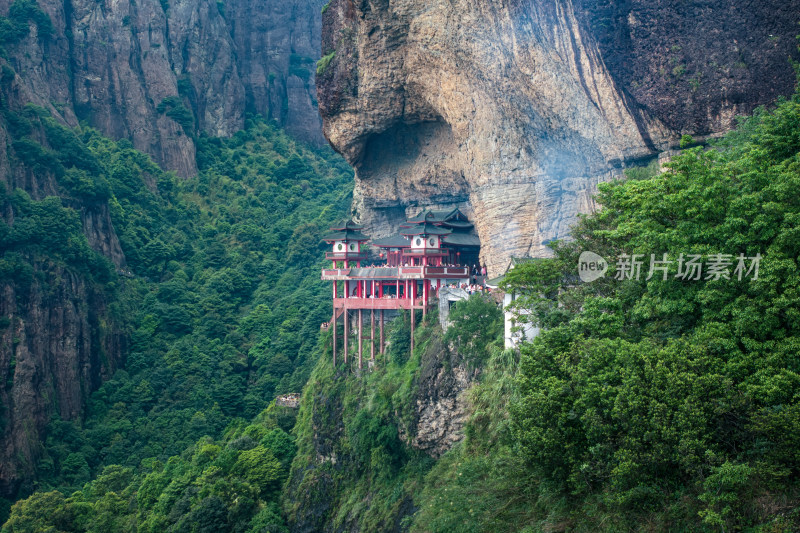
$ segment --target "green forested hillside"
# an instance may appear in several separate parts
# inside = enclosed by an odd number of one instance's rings
[[[131,341],[123,367],[92,395],[85,421],[52,420],[37,471],[38,494],[21,506],[6,530],[45,531],[45,522],[30,521],[28,511],[51,521],[56,530],[117,530],[144,524],[153,531],[208,522],[207,514],[227,509],[212,530],[217,531],[224,523],[237,530],[274,519],[276,496],[294,451],[289,433],[293,424],[293,411],[274,408],[249,425],[279,393],[300,392],[315,362],[320,323],[330,318],[327,291],[318,278],[322,255],[321,235],[349,210],[352,172],[331,150],[313,151],[257,118],[248,122],[248,128],[229,139],[198,138],[200,176],[186,181],[165,172],[126,141],[114,142],[87,128],[73,132],[57,124],[44,110],[30,105],[18,113],[5,109],[21,168],[56,178],[59,194],[35,202],[23,190],[3,191],[4,209],[14,210],[14,225],[0,224],[3,275],[22,284],[36,274],[44,260],[91,278],[107,298]],[[128,264],[117,273],[108,259],[91,250],[82,231],[79,208],[96,202],[106,202]],[[52,501],[61,502],[53,488],[68,496],[76,489],[84,491],[67,510],[50,513]],[[137,501],[141,508],[129,516],[126,510]],[[152,502],[142,494],[150,486]],[[171,494],[159,500],[162,489]],[[91,485],[83,485],[102,473]]]
[[[726,531],[762,525],[768,531],[796,531],[800,525],[800,454],[800,237],[800,94],[768,111],[759,112],[712,149],[692,148],[673,160],[664,174],[603,186],[598,198],[604,210],[583,220],[573,232],[574,242],[556,247],[556,259],[513,271],[508,282],[526,290],[529,300],[519,304],[534,308],[545,331],[522,352],[517,400],[511,410],[520,453],[546,490],[583,504],[574,516],[588,530],[590,511],[606,513],[611,528],[641,528],[641,522],[654,520],[660,529],[697,528]],[[613,262],[622,254],[644,254],[641,280],[607,278],[585,285],[573,277],[581,251],[592,250]],[[680,255],[701,254],[706,267],[698,279],[679,277]],[[673,261],[647,280],[651,254]],[[744,271],[737,271],[739,259],[760,256],[758,272],[747,258]],[[728,264],[717,273],[711,267],[716,253]]]
[[[15,504],[3,531],[259,531],[414,531],[418,532],[579,531],[797,531],[800,527],[800,313],[800,195],[800,94],[750,118],[714,146],[687,148],[664,172],[642,171],[600,188],[601,212],[582,219],[569,243],[554,243],[555,258],[516,266],[505,283],[523,296],[518,302],[542,328],[542,333],[518,352],[501,348],[500,310],[481,296],[455,306],[449,331],[439,330],[434,311],[416,332],[415,353],[406,354],[407,316],[393,324],[388,355],[372,373],[331,367],[329,337],[319,335],[319,323],[328,317],[329,296],[318,280],[320,232],[349,208],[349,174],[337,159],[306,151],[259,121],[230,140],[203,139],[200,178],[183,183],[161,172],[124,142],[114,143],[86,130],[77,137],[95,171],[39,155],[30,161],[51,161],[66,190],[107,197],[133,276],[119,276],[80,241],[73,214],[57,200],[32,201],[16,191],[4,198],[28,223],[2,236],[15,244],[4,259],[9,272],[25,275],[26,254],[47,252],[66,264],[94,272],[132,326],[128,364],[94,394],[86,424],[53,421],[41,469],[41,491]],[[465,394],[463,439],[437,460],[410,446],[415,411],[425,400],[422,379],[457,369],[472,380]],[[680,254],[731,254],[729,275],[684,279],[676,276]],[[589,249],[612,263],[606,278],[583,284],[576,275],[579,254]],[[644,255],[641,279],[614,279],[614,263],[621,253]],[[297,390],[309,376],[298,417],[268,403],[275,393]],[[737,255],[760,258],[758,278],[751,272],[737,279]],[[23,237],[61,228],[65,239],[36,245]],[[672,258],[665,271],[647,279],[650,254]]]
[[[544,328],[540,336],[523,347],[514,385],[475,408],[495,415],[474,420],[464,445],[436,465],[418,502],[415,531],[797,531],[800,527],[800,331],[798,289],[800,198],[800,94],[769,111],[761,111],[714,146],[687,149],[670,163],[666,172],[636,172],[628,180],[600,186],[601,212],[584,218],[573,231],[574,241],[555,244],[555,258],[517,266],[506,278],[507,287],[523,294],[516,307],[535,310],[532,319]],[[698,279],[677,277],[679,254],[701,254],[706,265],[713,254],[731,254],[727,277],[706,269]],[[579,254],[594,251],[610,262],[610,272],[602,279],[585,284],[577,278]],[[644,254],[641,279],[615,279],[615,263],[621,254]],[[498,370],[489,368],[477,392],[515,371],[509,363]],[[736,273],[739,253],[747,257],[761,256],[758,273]],[[674,261],[648,279],[651,253],[660,261],[665,253]],[[503,419],[503,400],[508,399],[509,424],[491,421]]]
[[[603,185],[598,198],[604,210],[581,220],[570,243],[555,243],[555,258],[519,265],[506,277],[506,287],[522,294],[518,308],[535,310],[531,318],[543,327],[543,333],[517,353],[500,349],[500,332],[492,333],[492,318],[474,310],[458,317],[444,338],[434,325],[418,330],[415,356],[365,379],[334,374],[325,358],[312,375],[296,430],[299,444],[285,503],[289,520],[311,530],[391,530],[398,524],[413,532],[584,531],[797,531],[800,527],[800,365],[798,276],[800,204],[800,95],[760,112],[714,146],[686,149],[662,174],[652,167],[631,172],[627,180]],[[472,354],[481,374],[467,391],[465,439],[434,463],[398,441],[392,424],[402,426],[420,399],[415,394],[426,359],[443,358],[442,368],[463,364],[465,354]],[[675,279],[679,254],[732,254],[728,279]],[[603,280],[583,284],[577,277],[578,254],[588,249],[611,261],[611,270]],[[615,258],[621,254],[646,254],[640,280],[614,280]],[[738,255],[761,256],[758,278],[735,274]],[[666,281],[660,272],[647,281],[650,254],[672,257]]]

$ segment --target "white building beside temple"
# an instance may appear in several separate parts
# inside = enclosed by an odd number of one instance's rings
[[[524,310],[519,310],[516,312],[510,312],[509,307],[514,300],[520,295],[513,291],[505,293],[503,299],[504,321],[504,342],[505,348],[514,348],[518,347],[520,343],[530,341],[539,334],[540,328],[528,322],[518,320],[518,315],[530,314]],[[515,267],[516,265],[536,260],[535,258],[518,258],[512,257],[503,275],[493,279],[487,280],[486,285],[493,289],[497,289],[507,273]]]

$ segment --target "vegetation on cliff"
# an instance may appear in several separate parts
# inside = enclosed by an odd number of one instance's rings
[[[29,511],[46,502],[63,502],[71,509],[51,514],[72,521],[51,524],[58,530],[93,530],[110,520],[123,529],[148,525],[154,530],[186,526],[189,515],[213,514],[245,494],[226,524],[237,529],[274,511],[283,478],[289,473],[292,418],[248,429],[247,423],[268,407],[276,394],[301,390],[313,366],[320,323],[328,319],[327,291],[317,277],[323,256],[320,237],[349,208],[352,171],[329,150],[313,151],[257,118],[231,139],[198,138],[200,176],[188,182],[165,172],[126,141],[115,142],[88,128],[72,131],[59,125],[41,108],[30,106],[17,112],[5,109],[17,171],[54,177],[58,194],[35,202],[23,190],[3,191],[3,211],[13,213],[13,225],[1,224],[3,283],[19,285],[39,276],[43,259],[91,281],[107,296],[131,340],[124,367],[92,394],[84,420],[52,420],[36,466],[36,495],[23,504],[7,527],[11,531],[24,530]],[[110,261],[90,248],[81,225],[81,212],[94,205],[107,205],[126,261],[116,272]],[[261,459],[274,456],[281,466],[263,471],[268,481],[248,478],[267,464]],[[215,456],[200,461],[193,457],[207,447],[218,449]],[[140,492],[158,479],[145,506]],[[133,504],[143,504],[131,516],[119,514]],[[155,505],[163,489],[173,496]]]
[[[456,367],[473,369],[482,367],[488,354],[514,356],[502,351],[502,314],[494,302],[477,295],[466,302],[460,302],[450,315],[454,323],[445,335],[440,328],[437,312],[430,313],[415,331],[415,348],[409,357],[408,343],[398,342],[410,335],[407,315],[396,319],[391,326],[387,354],[379,359],[373,371],[358,373],[341,364],[333,368],[330,350],[321,358],[306,387],[296,427],[298,450],[284,496],[284,507],[290,526],[297,531],[396,531],[408,529],[413,512],[422,504],[418,497],[426,487],[436,460],[412,444],[415,432],[429,430],[415,425],[420,406],[431,400],[421,388],[424,374],[441,375],[453,372]],[[439,401],[448,394],[449,380],[443,380],[445,384],[434,389]],[[441,407],[449,418],[461,416],[458,408]],[[453,346],[470,346],[469,356],[463,356]]]
[[[514,435],[522,455],[545,489],[580,504],[571,516],[589,529],[589,504],[603,511],[611,528],[637,528],[642,520],[655,520],[661,529],[704,527],[723,530],[762,525],[773,531],[795,531],[800,523],[799,493],[800,391],[798,270],[800,204],[796,193],[800,180],[800,93],[770,112],[760,111],[712,149],[692,148],[673,160],[663,174],[601,186],[598,198],[604,210],[583,220],[573,231],[574,241],[556,247],[556,258],[513,271],[507,282],[528,294],[519,304],[536,310],[536,320],[545,327],[541,335],[522,350],[517,402],[512,405]],[[641,279],[603,279],[587,285],[574,280],[580,252],[590,250],[614,262],[620,254],[644,254]],[[679,255],[701,254],[706,261],[715,254],[729,254],[726,276],[706,270],[699,279],[678,277]],[[739,255],[761,258],[757,272],[736,274]],[[651,253],[660,261],[666,253],[673,262],[647,280]]]
[[[583,218],[569,243],[554,243],[555,258],[519,265],[506,278],[543,332],[518,352],[502,349],[499,308],[478,296],[458,305],[451,315],[454,325],[442,333],[432,313],[415,333],[415,351],[407,357],[408,317],[391,325],[389,351],[371,371],[331,365],[330,333],[319,335],[319,324],[329,317],[328,292],[318,280],[321,232],[349,207],[349,173],[338,159],[309,151],[258,120],[229,140],[199,138],[199,179],[182,183],[123,142],[113,142],[90,130],[66,131],[35,107],[5,118],[18,129],[11,146],[23,165],[55,176],[64,199],[33,200],[19,191],[6,191],[3,206],[18,218],[2,232],[9,275],[35,275],[31,258],[41,254],[104,285],[130,324],[131,347],[126,366],[93,395],[86,421],[53,421],[39,466],[40,491],[15,504],[3,531],[335,531],[339,530],[445,532],[477,531],[718,530],[794,531],[800,528],[800,413],[798,229],[800,218],[800,94],[750,118],[715,146],[690,148],[671,162],[666,172],[640,172],[600,188],[601,212]],[[459,368],[468,375],[462,440],[437,460],[412,445],[426,368],[445,374]],[[119,275],[82,240],[73,203],[107,202],[131,273]],[[673,258],[666,275],[635,279],[602,279],[586,285],[574,276],[579,254],[588,249],[614,262],[621,253]],[[676,279],[679,254],[731,254],[729,278]],[[306,382],[298,418],[268,402],[277,393],[295,390]],[[734,271],[737,255],[760,256],[759,273],[738,278]],[[39,241],[54,230],[62,239]]]
[[[795,192],[800,184],[800,95],[769,111],[761,110],[713,147],[690,148],[671,162],[666,172],[637,171],[624,181],[603,185],[598,198],[604,210],[580,221],[572,242],[555,244],[555,258],[516,266],[506,280],[522,296],[517,306],[535,311],[531,318],[543,327],[543,333],[519,352],[503,351],[482,334],[491,330],[490,322],[469,323],[479,312],[455,320],[447,348],[477,354],[478,379],[468,390],[464,439],[436,462],[400,449],[386,465],[374,460],[396,443],[395,431],[419,400],[406,392],[417,385],[419,367],[439,350],[430,348],[442,334],[431,326],[418,331],[416,355],[405,364],[403,378],[387,382],[383,370],[359,379],[335,374],[327,358],[321,360],[307,389],[303,414],[296,428],[299,449],[287,495],[309,494],[308,498],[289,499],[288,515],[299,530],[406,530],[419,532],[644,530],[651,531],[796,531],[800,526],[799,447],[800,371],[798,364],[798,221],[800,206]],[[641,280],[606,278],[586,285],[575,276],[580,251],[591,250],[614,263],[620,253],[645,255]],[[730,279],[675,279],[679,254],[731,254]],[[650,253],[674,259],[665,281],[660,273],[646,281]],[[734,273],[739,254],[761,257],[758,278]],[[371,443],[373,454],[354,453],[363,442]]]

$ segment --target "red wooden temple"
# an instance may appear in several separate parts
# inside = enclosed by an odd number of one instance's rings
[[[372,240],[361,232],[363,228],[350,220],[331,229],[331,233],[322,239],[332,246],[332,251],[326,253],[326,258],[332,262],[332,268],[322,270],[322,280],[332,281],[333,305],[333,361],[336,365],[338,349],[337,323],[342,319],[344,327],[343,352],[344,362],[348,363],[350,331],[355,321],[358,344],[358,367],[363,368],[363,346],[364,312],[369,310],[370,336],[370,363],[375,361],[375,330],[376,314],[379,330],[378,353],[385,354],[384,326],[387,313],[394,314],[404,309],[409,311],[411,316],[411,347],[412,351],[416,310],[421,310],[424,316],[441,286],[451,282],[468,282],[470,275],[470,261],[476,266],[480,242],[472,231],[472,225],[458,209],[448,211],[425,211],[403,223],[398,234],[380,239]],[[369,240],[378,253],[369,258],[363,245]]]

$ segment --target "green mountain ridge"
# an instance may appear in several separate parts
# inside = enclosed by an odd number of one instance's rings
[[[320,236],[349,207],[352,172],[331,150],[317,150],[298,143],[257,117],[248,121],[248,128],[229,139],[198,137],[200,176],[188,182],[165,172],[126,141],[115,142],[86,127],[72,131],[56,123],[45,110],[30,105],[16,112],[6,108],[4,118],[12,127],[12,145],[19,171],[51,176],[49,190],[60,195],[34,200],[21,188],[3,193],[3,211],[13,213],[12,225],[1,225],[3,283],[21,292],[33,284],[49,299],[66,280],[77,279],[102,297],[110,312],[98,319],[127,338],[124,361],[112,362],[102,353],[105,382],[86,392],[86,411],[63,418],[58,407],[38,449],[34,449],[33,484],[22,484],[21,494],[58,488],[67,494],[111,468],[115,477],[146,473],[180,455],[202,438],[223,439],[226,428],[228,437],[267,407],[276,394],[300,390],[314,364],[319,323],[330,318],[323,297],[327,292],[315,274],[322,266]],[[89,247],[80,216],[96,205],[107,205],[122,253],[119,267]],[[268,427],[278,448],[262,448],[283,461],[272,477],[288,470],[290,459],[278,447],[290,447],[291,414],[284,413]],[[27,320],[32,302],[2,324],[8,330]],[[247,520],[259,509],[248,507],[243,512]]]
[[[1,228],[3,283],[57,295],[66,280],[84,280],[109,308],[92,327],[119,328],[129,341],[126,361],[105,362],[83,416],[50,422],[35,467],[37,485],[23,487],[2,532],[199,531],[275,532],[296,531],[753,531],[788,532],[800,529],[798,302],[800,146],[800,93],[750,117],[717,144],[686,149],[662,171],[650,167],[599,189],[600,212],[582,218],[569,243],[553,243],[554,258],[519,265],[506,277],[506,287],[522,294],[517,306],[530,310],[542,333],[518,352],[502,348],[502,313],[494,302],[476,296],[454,307],[451,328],[441,332],[433,311],[415,332],[415,352],[407,354],[408,315],[390,326],[388,352],[370,373],[331,363],[330,332],[320,333],[320,323],[330,319],[330,292],[318,278],[324,259],[320,236],[351,207],[352,173],[340,157],[299,144],[256,117],[230,139],[198,138],[198,179],[182,182],[123,141],[114,142],[88,128],[64,129],[37,106],[3,110],[15,163],[22,171],[53,178],[59,196],[6,189],[2,200],[8,223]],[[574,268],[583,249],[611,258],[624,253],[762,254],[759,278],[691,280],[668,278],[577,283]],[[414,446],[415,414],[431,393],[426,376],[458,371],[470,377],[457,395],[463,397],[463,438],[437,460]],[[93,250],[81,224],[80,208],[107,204],[125,261],[116,265]],[[274,396],[303,389],[299,411],[275,405]],[[15,317],[4,327],[12,334]]]

